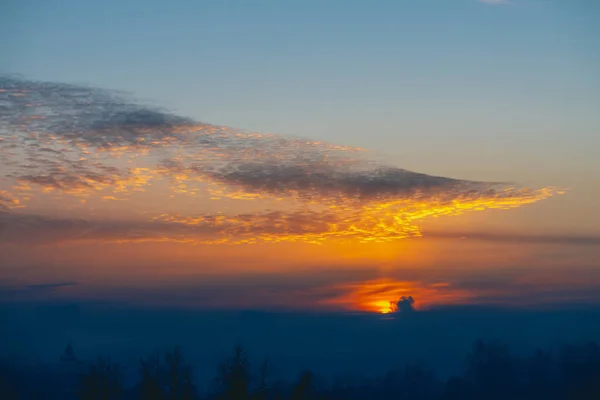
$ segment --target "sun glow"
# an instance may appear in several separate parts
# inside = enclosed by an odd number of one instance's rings
[[[450,284],[443,282],[428,284],[416,281],[399,281],[387,278],[383,278],[369,281],[335,286],[342,294],[336,298],[325,300],[324,304],[337,306],[350,310],[386,314],[403,311],[397,302],[412,297],[416,300],[414,309],[425,309],[436,305],[465,304],[473,295],[465,290],[453,288]],[[412,299],[409,308],[413,308]]]
[[[391,301],[379,300],[381,301],[375,301],[370,304],[371,305],[373,309],[377,309],[379,313],[384,314],[388,314],[394,311],[393,302]]]

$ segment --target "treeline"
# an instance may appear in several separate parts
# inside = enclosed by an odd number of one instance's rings
[[[71,381],[57,375],[52,377],[6,365],[1,368],[0,399],[39,399],[124,400],[128,399],[151,400],[326,400],[358,399],[379,400],[412,400],[553,399],[600,400],[600,347],[594,343],[569,345],[554,349],[537,350],[527,357],[513,356],[506,345],[498,342],[477,341],[465,357],[465,368],[461,375],[442,380],[424,366],[410,365],[390,371],[380,379],[326,379],[307,371],[301,372],[295,382],[274,381],[267,360],[252,368],[244,347],[235,346],[230,356],[217,367],[214,379],[209,386],[208,393],[199,393],[193,378],[193,369],[179,348],[155,353],[140,361],[138,382],[133,385],[125,385],[121,366],[107,359],[100,358],[84,367],[82,371],[74,374]]]

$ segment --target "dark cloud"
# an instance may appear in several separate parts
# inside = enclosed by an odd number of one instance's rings
[[[415,311],[415,310],[414,306],[415,302],[414,298],[411,296],[402,296],[399,300],[394,303],[393,312],[402,313],[409,313]]]
[[[330,197],[338,196],[351,199],[390,198],[405,197],[414,195],[416,191],[424,191],[440,189],[451,190],[466,190],[467,182],[454,179],[432,176],[413,172],[397,168],[385,167],[379,167],[366,171],[358,171],[346,170],[331,164],[323,163],[300,162],[293,160],[287,163],[272,164],[254,163],[247,163],[231,164],[224,168],[209,174],[214,180],[228,184],[239,185],[254,191],[278,194],[285,194],[288,190],[296,191],[308,197]],[[467,184],[473,188],[480,184],[474,181]]]
[[[189,238],[193,232],[200,232],[201,230],[175,224],[165,224],[148,222],[114,221],[105,220],[97,221],[90,221],[83,219],[55,218],[36,215],[5,213],[0,213],[0,243],[29,244],[52,244],[87,241],[126,242],[132,242],[144,240],[154,240],[159,241],[164,237],[171,237],[175,240],[186,233]]]

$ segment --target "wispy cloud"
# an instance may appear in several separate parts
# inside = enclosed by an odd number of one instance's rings
[[[56,295],[67,295],[70,294],[64,290],[66,289],[77,286],[79,282],[70,281],[30,284],[26,284],[15,282],[0,282],[0,302],[7,301],[36,300],[45,300]]]
[[[360,219],[349,223],[339,219],[337,213],[321,213],[296,211],[287,213],[276,211],[241,214],[230,216],[205,214],[192,217],[178,217],[165,215],[152,221],[103,220],[99,219],[93,220],[49,217],[19,213],[0,212],[0,242],[6,244],[31,244],[48,245],[89,242],[118,243],[153,242],[177,242],[197,244],[231,244],[288,241],[319,242],[329,238],[354,238],[360,240],[364,237],[364,232],[354,232],[351,227],[351,223],[360,224]],[[481,241],[503,243],[552,244],[572,246],[600,246],[600,235],[583,235],[557,234],[535,235],[510,232],[501,233],[476,231],[448,232],[425,231],[424,237],[435,240],[445,239]],[[376,235],[380,235],[385,239],[389,239],[391,234],[380,228],[363,223],[370,228],[369,237],[377,239]],[[334,224],[338,230],[331,230]]]
[[[70,286],[74,286],[78,284],[77,282],[59,282],[57,283],[50,283],[34,284],[26,286],[27,290],[38,291],[51,291]]]

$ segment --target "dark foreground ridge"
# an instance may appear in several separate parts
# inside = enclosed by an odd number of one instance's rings
[[[252,365],[242,345],[236,345],[230,355],[217,366],[214,379],[204,385],[202,391],[194,379],[194,368],[187,363],[181,348],[176,347],[149,355],[138,364],[136,378],[128,383],[123,371],[129,366],[120,365],[104,357],[86,362],[78,359],[72,347],[68,345],[60,359],[59,368],[18,364],[4,361],[0,367],[0,398],[5,400],[20,399],[144,400],[190,400],[194,399],[251,400],[266,400],[287,399],[292,400],[393,399],[430,400],[531,399],[575,399],[600,400],[600,347],[595,343],[582,343],[547,349],[539,349],[529,356],[517,357],[512,355],[507,345],[500,342],[476,341],[465,357],[463,374],[443,380],[438,379],[433,372],[421,365],[409,365],[389,371],[386,375],[376,379],[353,377],[324,378],[308,370],[301,372],[295,382],[286,382],[272,379],[268,359]]]

